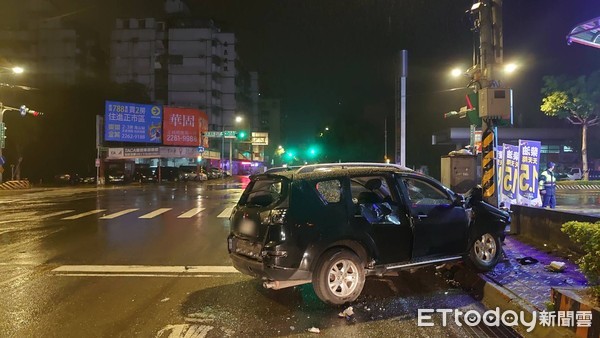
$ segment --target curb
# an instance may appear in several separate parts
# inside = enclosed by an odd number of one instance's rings
[[[12,180],[0,184],[0,190],[11,190],[24,189],[28,189],[30,188],[30,184],[28,180]]]
[[[534,311],[539,312],[536,308],[525,300],[520,298],[509,290],[494,282],[483,274],[479,274],[474,272],[465,266],[461,266],[455,273],[454,278],[461,286],[472,294],[476,300],[480,301],[484,304],[486,308],[492,310],[498,307],[502,312],[510,310],[518,313],[522,311],[525,315],[526,321],[531,321],[533,316]],[[554,338],[557,337],[573,337],[573,332],[561,327],[549,327],[538,325],[529,333],[526,327],[519,325],[511,327],[516,331],[525,337]]]

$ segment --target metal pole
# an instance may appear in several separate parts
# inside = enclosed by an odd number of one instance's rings
[[[234,141],[231,137],[229,147],[229,168],[231,176],[233,176],[233,171],[232,156],[232,152],[233,146],[232,148],[233,142]]]
[[[388,117],[384,118],[384,161],[387,161],[388,158],[387,157],[388,153],[387,155],[387,118]]]
[[[0,102],[0,127],[2,126],[3,118],[3,117],[5,110],[2,102]],[[3,181],[3,177],[2,174],[3,170],[0,170],[0,183],[4,182]],[[0,159],[2,156],[2,146],[0,146]]]
[[[222,121],[222,133],[221,135],[222,139],[220,159],[220,166],[221,170],[224,170],[224,164],[223,166],[224,158],[224,147],[225,139],[224,135],[225,127],[224,123]]]
[[[395,163],[406,165],[406,89],[407,67],[407,50],[402,50],[399,54],[399,85],[398,108],[396,112],[396,138]]]

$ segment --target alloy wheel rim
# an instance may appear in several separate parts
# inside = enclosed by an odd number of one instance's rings
[[[359,278],[358,277],[359,272],[355,263],[350,260],[342,259],[335,262],[331,267],[328,274],[328,286],[330,291],[337,297],[346,297],[353,293],[357,287]]]
[[[489,264],[494,258],[496,254],[497,249],[495,240],[493,236],[486,232],[482,237],[475,241],[474,248],[477,259],[481,262],[485,264]]]

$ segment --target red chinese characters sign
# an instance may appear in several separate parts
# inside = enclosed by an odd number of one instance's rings
[[[169,107],[165,106],[163,112],[163,144],[167,145],[182,146],[192,146],[196,147],[205,144],[204,140],[201,141],[201,133],[208,131],[208,119],[206,113],[197,109],[189,108],[183,108]]]

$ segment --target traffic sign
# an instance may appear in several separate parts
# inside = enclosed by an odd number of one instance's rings
[[[208,131],[204,133],[204,136],[210,138],[218,138],[222,137],[222,132],[216,131]]]
[[[198,153],[203,153],[205,150],[206,149],[202,146],[199,146],[198,149]]]
[[[237,131],[233,131],[228,130],[224,131],[210,131],[204,132],[204,136],[210,138],[223,138],[221,137],[228,138],[235,138],[237,133]]]

